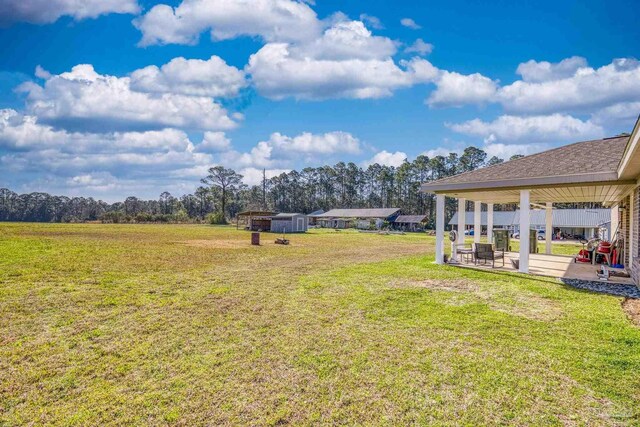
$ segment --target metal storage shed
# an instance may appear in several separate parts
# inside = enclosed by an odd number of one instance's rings
[[[278,233],[295,233],[306,232],[308,227],[308,220],[306,215],[298,213],[281,213],[271,217],[271,232]]]

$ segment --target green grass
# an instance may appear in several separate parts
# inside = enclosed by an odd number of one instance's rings
[[[0,425],[220,425],[331,424],[398,425],[415,424],[460,425],[640,425],[640,329],[631,324],[620,307],[620,298],[573,290],[552,279],[433,265],[434,238],[423,235],[385,236],[348,232],[313,231],[305,235],[291,235],[291,246],[273,245],[274,235],[262,234],[263,246],[250,247],[250,234],[227,227],[159,225],[88,225],[0,224]]]

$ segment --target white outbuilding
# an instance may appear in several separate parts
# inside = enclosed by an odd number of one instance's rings
[[[271,232],[278,233],[302,233],[307,231],[308,225],[308,219],[306,215],[299,213],[281,213],[271,217]]]

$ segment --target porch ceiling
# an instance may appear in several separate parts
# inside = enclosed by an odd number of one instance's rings
[[[562,186],[556,185],[526,188],[527,187],[493,189],[489,188],[485,189],[480,188],[472,190],[444,191],[439,191],[435,193],[457,198],[465,198],[472,201],[480,201],[486,203],[518,203],[520,199],[520,189],[530,189],[530,202],[542,203],[549,202],[560,203],[583,202],[598,202],[608,205],[614,205],[627,193],[633,189],[636,181],[618,181],[607,183],[580,185],[566,185]]]

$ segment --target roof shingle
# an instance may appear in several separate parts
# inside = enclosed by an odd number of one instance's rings
[[[578,175],[591,175],[594,181],[617,179],[617,169],[630,136],[621,136],[575,143],[499,164],[444,178],[423,184],[422,189],[428,191],[432,190],[436,191],[446,187],[461,187],[472,184],[476,186],[485,183],[489,185],[494,182],[507,181],[516,185],[517,180],[534,180],[539,177],[551,182],[556,178],[560,182],[560,178]]]

